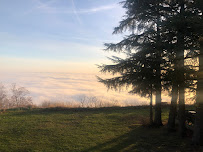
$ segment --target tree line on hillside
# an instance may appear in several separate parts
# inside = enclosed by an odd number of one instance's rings
[[[29,96],[29,92],[26,88],[17,86],[15,83],[11,85],[10,90],[10,92],[8,93],[4,85],[0,83],[0,109],[4,109],[3,110],[11,108],[24,107],[32,106],[33,105],[32,100],[33,99]]]
[[[113,34],[119,34],[128,33],[119,43],[109,43],[105,44],[106,50],[126,54],[125,58],[114,56],[110,59],[114,62],[111,64],[104,64],[99,66],[101,72],[114,75],[112,78],[106,79],[99,78],[97,79],[109,88],[117,90],[126,87],[131,87],[130,93],[139,95],[150,98],[150,123],[157,126],[162,126],[161,109],[161,95],[163,91],[168,91],[171,98],[171,102],[168,123],[168,130],[172,131],[176,129],[175,120],[178,116],[179,124],[179,132],[181,136],[185,136],[186,132],[186,128],[185,123],[186,119],[185,110],[185,96],[186,90],[188,93],[195,92],[196,94],[196,115],[195,128],[193,136],[193,144],[199,144],[202,139],[202,118],[201,118],[203,107],[203,52],[203,23],[202,19],[203,7],[203,0],[126,0],[120,3],[126,11],[124,16],[120,22],[118,27],[115,27]],[[155,112],[154,121],[152,118],[152,100],[153,94],[155,97]]]

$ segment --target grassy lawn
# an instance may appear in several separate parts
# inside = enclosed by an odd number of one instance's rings
[[[166,128],[167,127],[155,128],[143,127],[142,124],[148,120],[149,107],[132,107],[118,108],[81,109],[64,109],[60,108],[46,109],[18,110],[10,110],[0,115],[0,152],[55,152],[59,151],[70,152],[98,152],[102,151],[107,152],[115,152],[126,151],[130,152],[139,151],[153,151],[169,151],[173,152],[177,151],[191,151],[190,141],[189,137],[184,140],[178,137],[177,133],[168,134]],[[163,108],[163,121],[166,123],[168,112],[167,108]]]

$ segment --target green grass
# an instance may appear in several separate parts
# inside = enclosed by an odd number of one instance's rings
[[[60,151],[69,152],[98,152],[102,151],[107,152],[115,152],[126,151],[130,152],[139,151],[174,151],[190,151],[190,138],[182,139],[178,137],[177,133],[167,134],[166,127],[156,128],[143,127],[142,123],[148,120],[149,107],[129,107],[123,108],[115,107],[113,108],[85,109],[65,109],[61,108],[45,109],[19,110],[10,110],[0,115],[0,152],[56,152]],[[162,116],[165,124],[168,116],[168,109],[164,107]]]

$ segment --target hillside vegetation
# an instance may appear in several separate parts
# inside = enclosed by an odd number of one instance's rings
[[[91,152],[96,151],[115,152],[126,151],[130,152],[137,151],[188,151],[192,151],[190,144],[190,138],[181,139],[176,132],[168,134],[165,126],[160,128],[151,128],[145,125],[148,123],[149,107],[119,107],[105,108],[85,109],[87,108],[76,109],[58,108],[22,110],[16,109],[6,111],[0,115],[0,152],[10,152],[14,151],[23,152],[54,152],[58,151],[71,152]],[[164,107],[162,114],[164,123],[166,123],[168,115],[168,108]]]

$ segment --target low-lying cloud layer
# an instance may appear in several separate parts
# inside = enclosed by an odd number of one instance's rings
[[[95,74],[70,73],[1,73],[0,79],[3,84],[8,88],[11,83],[17,83],[17,85],[26,87],[30,92],[32,97],[35,104],[39,104],[46,100],[52,101],[67,102],[71,102],[76,101],[85,96],[93,97],[94,96],[100,99],[111,102],[116,100],[122,105],[135,105],[148,104],[148,99],[144,98],[140,98],[139,96],[135,95],[129,95],[126,91],[116,92],[111,90],[107,91],[107,88],[97,81]]]

